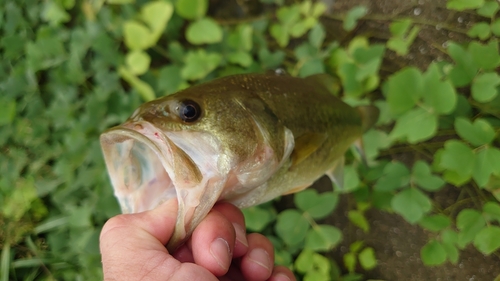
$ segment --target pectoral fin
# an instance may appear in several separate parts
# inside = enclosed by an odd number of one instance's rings
[[[313,153],[318,150],[327,138],[327,134],[313,133],[307,133],[300,136],[295,139],[294,149],[291,154],[292,164],[291,169],[297,165],[307,158]]]
[[[343,155],[342,157],[335,161],[334,166],[326,173],[333,182],[338,186],[340,190],[343,190],[344,184],[344,165],[345,159]]]

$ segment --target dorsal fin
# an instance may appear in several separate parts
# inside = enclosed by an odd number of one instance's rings
[[[313,83],[321,85],[322,87],[330,93],[336,96],[337,96],[341,89],[339,80],[336,78],[328,74],[324,73],[319,73],[321,74],[316,74],[306,77],[305,79],[313,82]]]

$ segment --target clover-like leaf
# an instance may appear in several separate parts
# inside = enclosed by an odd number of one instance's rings
[[[480,102],[488,102],[494,99],[498,94],[497,86],[500,85],[500,77],[497,73],[493,72],[489,72],[487,73],[483,73],[478,75],[474,80],[471,87],[472,95],[474,99]]]
[[[445,148],[441,156],[441,160],[439,164],[441,167],[455,172],[462,175],[470,177],[472,173],[474,166],[475,156],[471,148],[462,142],[457,140],[450,140],[445,143]]]
[[[436,215],[428,216],[422,218],[419,222],[420,226],[431,231],[437,232],[446,228],[450,226],[451,222],[450,218],[444,215],[440,214]]]
[[[476,41],[471,42],[468,47],[468,52],[471,54],[472,58],[478,67],[486,70],[490,70],[494,69],[500,65],[500,56],[498,48],[498,40],[491,40],[488,44],[484,45]]]
[[[312,189],[307,189],[299,193],[295,194],[294,201],[298,208],[307,213],[315,219],[321,219],[325,217],[332,212],[335,208],[337,204],[338,200],[338,195],[332,192],[326,192],[318,194],[316,190]]]
[[[310,229],[306,237],[305,244],[305,248],[310,249],[314,251],[328,251],[334,248],[342,239],[342,232],[337,228],[333,226],[329,225],[318,225],[311,229]]]
[[[423,161],[419,160],[414,163],[412,170],[412,180],[420,187],[428,191],[436,191],[442,188],[445,184],[444,180],[440,177],[432,174],[429,165]]]
[[[210,18],[203,18],[191,23],[188,27],[186,33],[186,39],[192,44],[198,45],[203,44],[209,44],[216,43],[222,41],[223,32],[219,24],[214,20]]]
[[[488,226],[490,227],[483,228],[476,236],[474,240],[474,246],[481,252],[486,255],[489,255],[495,251],[500,248],[500,239],[498,239],[500,236],[500,227],[496,226]]]
[[[431,209],[432,205],[430,199],[421,191],[415,188],[410,188],[400,192],[394,196],[391,202],[391,205],[395,212],[401,215],[407,221],[412,224],[414,224],[422,218],[424,214],[428,213]]]
[[[492,174],[500,174],[500,149],[493,147],[487,147],[476,153],[475,164],[472,176],[473,178],[480,187],[485,187],[488,183]]]
[[[129,70],[135,75],[141,75],[145,73],[149,68],[150,63],[151,59],[149,55],[145,52],[140,50],[136,50],[128,53],[125,58],[126,64]]]
[[[356,6],[347,12],[346,17],[345,15],[343,26],[344,30],[349,31],[353,30],[356,27],[357,21],[368,13],[368,8],[365,6]]]
[[[380,191],[392,191],[405,186],[409,184],[410,178],[410,172],[407,167],[403,164],[399,162],[391,162],[385,166],[383,172],[383,176],[379,178],[377,182],[374,187],[375,190]]]
[[[426,110],[422,108],[418,107],[407,112],[402,116],[397,119],[396,124],[390,134],[391,139],[396,139],[405,138],[410,143],[417,143],[428,139],[432,137],[436,134],[438,125],[438,121],[437,116]]]
[[[307,220],[296,210],[289,209],[282,212],[278,215],[276,224],[275,226],[275,230],[279,237],[288,245],[296,245],[304,240],[309,230],[310,226]]]
[[[456,222],[457,227],[460,231],[458,235],[458,243],[460,247],[464,247],[475,238],[478,233],[485,227],[486,223],[485,219],[479,211],[472,209],[464,209],[459,213],[457,217]]]
[[[176,12],[182,17],[189,20],[194,20],[203,17],[206,13],[208,9],[208,0],[177,0],[175,4]]]
[[[423,263],[428,266],[439,265],[445,262],[446,260],[447,254],[445,249],[441,243],[435,240],[431,240],[421,249],[421,253],[420,253]]]
[[[457,101],[457,96],[456,91],[452,84],[450,80],[446,79],[445,80],[441,79],[441,75],[438,68],[437,64],[432,63],[424,75],[424,87],[423,94],[424,102],[435,110],[438,114],[448,114],[452,112],[455,108]]]
[[[453,42],[448,45],[448,54],[452,57],[456,64],[449,72],[449,77],[452,82],[456,87],[460,87],[468,85],[473,79],[477,75],[478,68],[472,57],[472,55],[468,52],[461,46]]]
[[[486,120],[478,118],[472,124],[468,119],[461,117],[455,118],[455,128],[459,136],[463,139],[469,142],[473,145],[478,146],[491,143],[495,137],[495,131],[491,125]]]
[[[490,26],[488,23],[484,22],[480,22],[475,24],[469,30],[467,33],[468,36],[472,38],[478,37],[479,39],[484,40],[490,37],[491,35],[491,31]]]
[[[398,115],[405,113],[415,106],[416,102],[421,98],[423,89],[423,77],[420,71],[416,68],[412,67],[408,67],[396,73],[389,78],[386,91],[385,91],[390,110],[393,114]]]

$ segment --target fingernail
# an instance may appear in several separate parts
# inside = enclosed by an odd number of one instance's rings
[[[236,239],[238,242],[242,244],[246,247],[248,247],[248,242],[246,238],[246,230],[240,225],[236,223],[233,223],[233,226],[235,230],[236,235]]]
[[[291,279],[286,275],[282,273],[278,273],[277,275],[273,276],[272,281],[291,281]]]
[[[210,252],[213,257],[222,269],[226,270],[229,268],[231,256],[230,248],[228,243],[225,239],[221,238],[216,238],[211,244],[210,248]]]
[[[265,268],[265,269],[270,270],[271,262],[269,255],[265,250],[260,248],[256,248],[251,251],[249,255],[249,259],[260,265]]]

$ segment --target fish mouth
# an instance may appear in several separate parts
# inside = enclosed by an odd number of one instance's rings
[[[183,132],[164,132],[148,122],[126,122],[126,123],[108,130],[101,135],[100,140],[105,161],[115,194],[123,213],[136,213],[151,210],[172,198],[177,198],[178,204],[178,210],[176,224],[173,234],[167,246],[168,251],[175,251],[187,239],[194,229],[209,212],[213,206],[219,199],[227,180],[227,169],[219,163],[219,144],[211,134],[203,133],[191,133],[187,135]]]
[[[159,145],[143,134],[133,129],[126,126],[120,126],[111,129],[102,134],[100,139],[105,161],[113,187],[123,213],[136,213],[154,209],[162,203],[172,198],[177,197],[175,186],[169,172],[168,155],[163,151],[171,149],[162,149]]]

